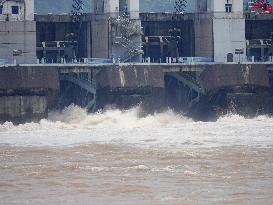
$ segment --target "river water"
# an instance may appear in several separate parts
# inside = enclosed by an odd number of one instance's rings
[[[232,115],[223,116],[215,122],[197,122],[169,111],[139,118],[138,107],[127,111],[113,110],[95,114],[88,114],[82,109],[71,105],[61,113],[51,113],[48,120],[16,126],[11,123],[0,124],[0,204],[52,204],[139,205],[155,205],[228,204],[271,205],[273,201],[273,118],[262,116],[252,119],[246,119],[240,116]]]

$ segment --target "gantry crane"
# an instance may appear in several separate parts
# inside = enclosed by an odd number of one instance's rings
[[[248,4],[251,11],[251,12],[259,14],[267,14],[272,13],[272,6],[269,2],[268,0],[256,0],[253,2],[249,2]]]

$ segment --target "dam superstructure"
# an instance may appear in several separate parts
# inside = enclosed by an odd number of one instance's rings
[[[271,113],[273,106],[272,93],[273,14],[252,14],[244,11],[243,0],[236,1],[212,0],[197,1],[196,12],[190,13],[179,12],[169,13],[139,13],[139,1],[133,0],[96,0],[90,13],[78,13],[76,19],[70,14],[52,15],[34,15],[34,1],[11,1],[4,4],[12,10],[2,11],[0,23],[5,39],[1,38],[0,57],[4,63],[0,67],[1,74],[0,103],[0,114],[2,121],[8,120],[20,122],[29,119],[45,117],[49,108],[61,108],[72,103],[82,106],[93,112],[99,109],[103,109],[109,105],[121,108],[128,108],[132,106],[142,104],[146,111],[150,112],[168,107],[190,114],[194,115],[199,119],[206,119],[224,112],[232,107],[242,114],[251,115],[258,113]],[[17,16],[13,13],[17,4],[20,4]]]
[[[34,0],[2,0],[0,3],[0,51],[0,59],[6,59],[7,61],[11,61],[16,60],[17,63],[36,63],[36,23],[34,20]]]

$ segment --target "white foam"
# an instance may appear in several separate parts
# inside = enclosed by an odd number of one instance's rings
[[[95,114],[89,114],[83,109],[79,107],[72,105],[60,112],[56,112],[50,113],[49,117],[49,121],[56,122],[62,122],[73,126],[77,126],[82,128],[99,127],[109,126],[113,127],[132,128],[147,126],[163,126],[167,125],[171,123],[180,123],[192,121],[190,119],[177,114],[169,110],[165,112],[153,115],[149,115],[144,117],[139,117],[140,112],[140,108],[136,107],[129,110],[121,111],[123,110],[108,110],[104,112],[99,112]]]
[[[8,122],[0,125],[0,144],[6,144],[16,146],[55,146],[59,147],[72,146],[89,143],[106,143],[129,144],[130,146],[153,147],[155,148],[162,147],[178,149],[183,148],[199,148],[240,145],[257,146],[273,146],[273,119],[266,116],[261,116],[254,119],[246,119],[243,117],[235,115],[229,115],[221,117],[217,122],[195,122],[190,119],[168,110],[164,112],[139,118],[139,108],[134,108],[126,111],[116,110],[110,110],[93,114],[88,114],[85,110],[75,106],[70,106],[61,112],[51,112],[48,120],[42,120],[38,123],[29,123],[17,126]]]

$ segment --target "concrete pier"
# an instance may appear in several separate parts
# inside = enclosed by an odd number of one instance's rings
[[[58,95],[59,87],[58,70],[53,67],[45,69],[43,67],[29,66],[6,66],[4,67],[0,67],[0,122],[10,121],[18,123],[29,121],[36,120],[47,117],[48,108],[55,106],[56,102],[55,101]]]
[[[114,105],[120,108],[129,108],[136,105],[141,104],[145,109],[150,111],[163,109],[165,95],[164,94],[165,90],[164,79],[164,74],[163,69],[159,67],[146,65],[147,66],[135,65],[131,65],[129,66],[123,65],[121,66],[114,66],[109,69],[105,69],[100,72],[97,79],[98,91],[98,104],[100,108],[102,108],[107,105]]]

